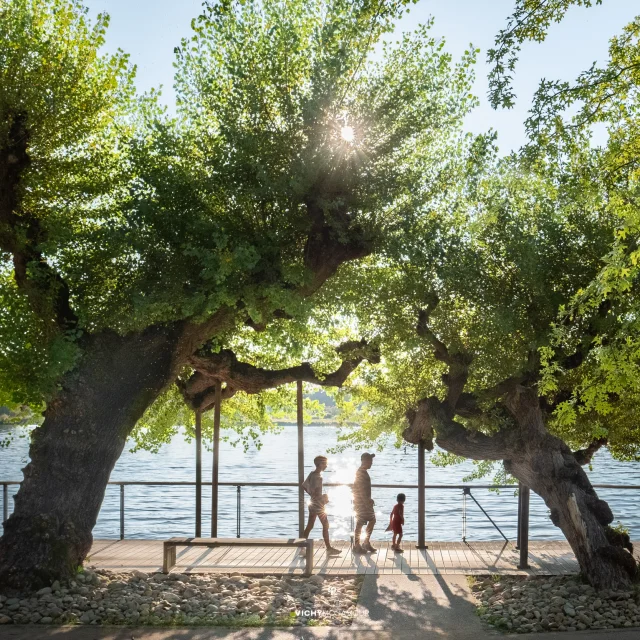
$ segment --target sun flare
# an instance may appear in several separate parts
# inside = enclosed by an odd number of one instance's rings
[[[341,129],[341,136],[344,141],[348,142],[352,142],[354,139],[354,129],[350,126],[343,126]]]

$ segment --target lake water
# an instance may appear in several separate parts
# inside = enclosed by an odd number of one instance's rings
[[[194,535],[195,488],[126,486],[125,534],[127,538],[162,538]],[[246,452],[225,442],[221,443],[219,480],[226,482],[297,482],[297,431],[295,426],[286,426],[280,434],[264,434],[260,450],[253,446]],[[297,535],[297,488],[258,487],[241,489],[241,536],[246,537],[277,537]],[[110,477],[114,481],[195,481],[195,444],[177,436],[157,454],[145,452],[131,453],[127,446]],[[462,490],[428,489],[426,493],[426,539],[437,540],[460,540],[462,535]],[[417,484],[417,449],[397,449],[390,445],[377,454],[370,475],[374,484]],[[417,489],[373,489],[378,522],[374,537],[383,538],[391,535],[383,533],[397,493],[402,490],[407,496],[405,508],[405,538],[417,539]],[[471,492],[511,541],[516,537],[517,498],[511,489],[501,490],[499,495],[479,487]],[[592,482],[606,484],[640,484],[640,463],[622,463],[614,461],[606,450],[595,455],[590,475]],[[640,490],[599,489],[599,493],[612,507],[615,517],[631,530],[632,538],[640,540]],[[326,488],[330,498],[328,509],[333,539],[348,539],[351,525],[349,488]],[[119,486],[109,486],[94,533],[95,538],[115,538],[119,536]],[[311,471],[314,456],[324,454],[337,443],[338,429],[331,427],[307,427],[305,431],[305,471]],[[15,439],[9,449],[0,449],[0,480],[22,480],[21,469],[28,461],[28,439]],[[538,496],[531,494],[530,538],[539,540],[563,538],[560,531],[550,523],[546,506]],[[352,482],[361,452],[350,450],[329,457],[329,469],[324,473],[325,482]],[[219,537],[235,537],[237,489],[233,486],[219,488]],[[467,540],[496,540],[502,537],[476,505],[467,497]],[[427,453],[426,484],[460,484],[473,467],[470,462],[443,468],[433,466]],[[210,528],[210,487],[203,487],[203,535],[208,535]],[[203,481],[211,479],[211,452],[203,448]],[[18,490],[9,486],[9,512],[14,504],[11,498]],[[0,441],[9,428],[0,426]],[[469,484],[490,484],[489,478]],[[314,535],[320,537],[320,530],[317,526]]]

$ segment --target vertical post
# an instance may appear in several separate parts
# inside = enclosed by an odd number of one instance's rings
[[[237,538],[241,538],[241,487],[239,484],[237,487]]]
[[[8,517],[8,486],[7,484],[3,484],[3,523],[7,521]]]
[[[426,549],[427,547],[425,541],[425,448],[424,443],[420,440],[418,448],[418,540],[417,549]]]
[[[120,539],[123,540],[124,538],[125,526],[124,522],[125,522],[124,518],[125,500],[125,493],[124,484],[120,484]]]
[[[517,522],[517,532],[516,549],[519,550],[521,545],[521,523],[522,501],[522,492],[523,486],[521,482],[519,482],[518,487],[518,499]]]
[[[350,519],[350,546],[353,547],[354,541],[355,526],[354,517],[354,512],[353,499],[351,496],[350,503],[351,514]]]
[[[214,431],[212,477],[212,506],[211,529],[211,538],[217,538],[218,513],[218,486],[219,464],[220,421],[221,403],[221,383],[218,379],[215,388],[214,426]]]
[[[196,512],[195,517],[195,537],[201,537],[202,505],[202,436],[201,419],[202,415],[199,409],[195,413],[195,428],[196,450],[196,484],[195,507]]]
[[[298,445],[298,516],[299,536],[302,536],[305,528],[304,516],[305,512],[304,506],[305,501],[304,496],[304,492],[302,485],[304,482],[304,450],[303,427],[303,405],[302,380],[297,380],[297,423]]]
[[[466,542],[467,519],[466,512],[466,496],[470,494],[470,489],[467,485],[467,487],[463,487],[462,500],[462,541]]]
[[[309,539],[306,543],[305,566],[304,576],[311,576],[313,571],[314,541],[313,539]]]
[[[529,487],[521,486],[520,496],[521,495],[520,524],[519,528],[520,532],[519,540],[520,544],[520,557],[518,567],[520,569],[529,569],[528,560],[529,528],[529,513],[530,491]]]

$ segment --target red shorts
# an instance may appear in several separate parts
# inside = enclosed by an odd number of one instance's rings
[[[402,535],[403,533],[402,525],[393,525],[391,529],[391,530],[394,534],[398,534]]]

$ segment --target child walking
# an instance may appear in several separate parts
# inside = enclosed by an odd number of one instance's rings
[[[393,531],[392,548],[396,553],[404,553],[400,545],[402,539],[403,533],[402,525],[404,524],[404,505],[406,498],[405,494],[401,493],[397,495],[397,502],[394,506],[390,515],[390,521],[386,531]]]

